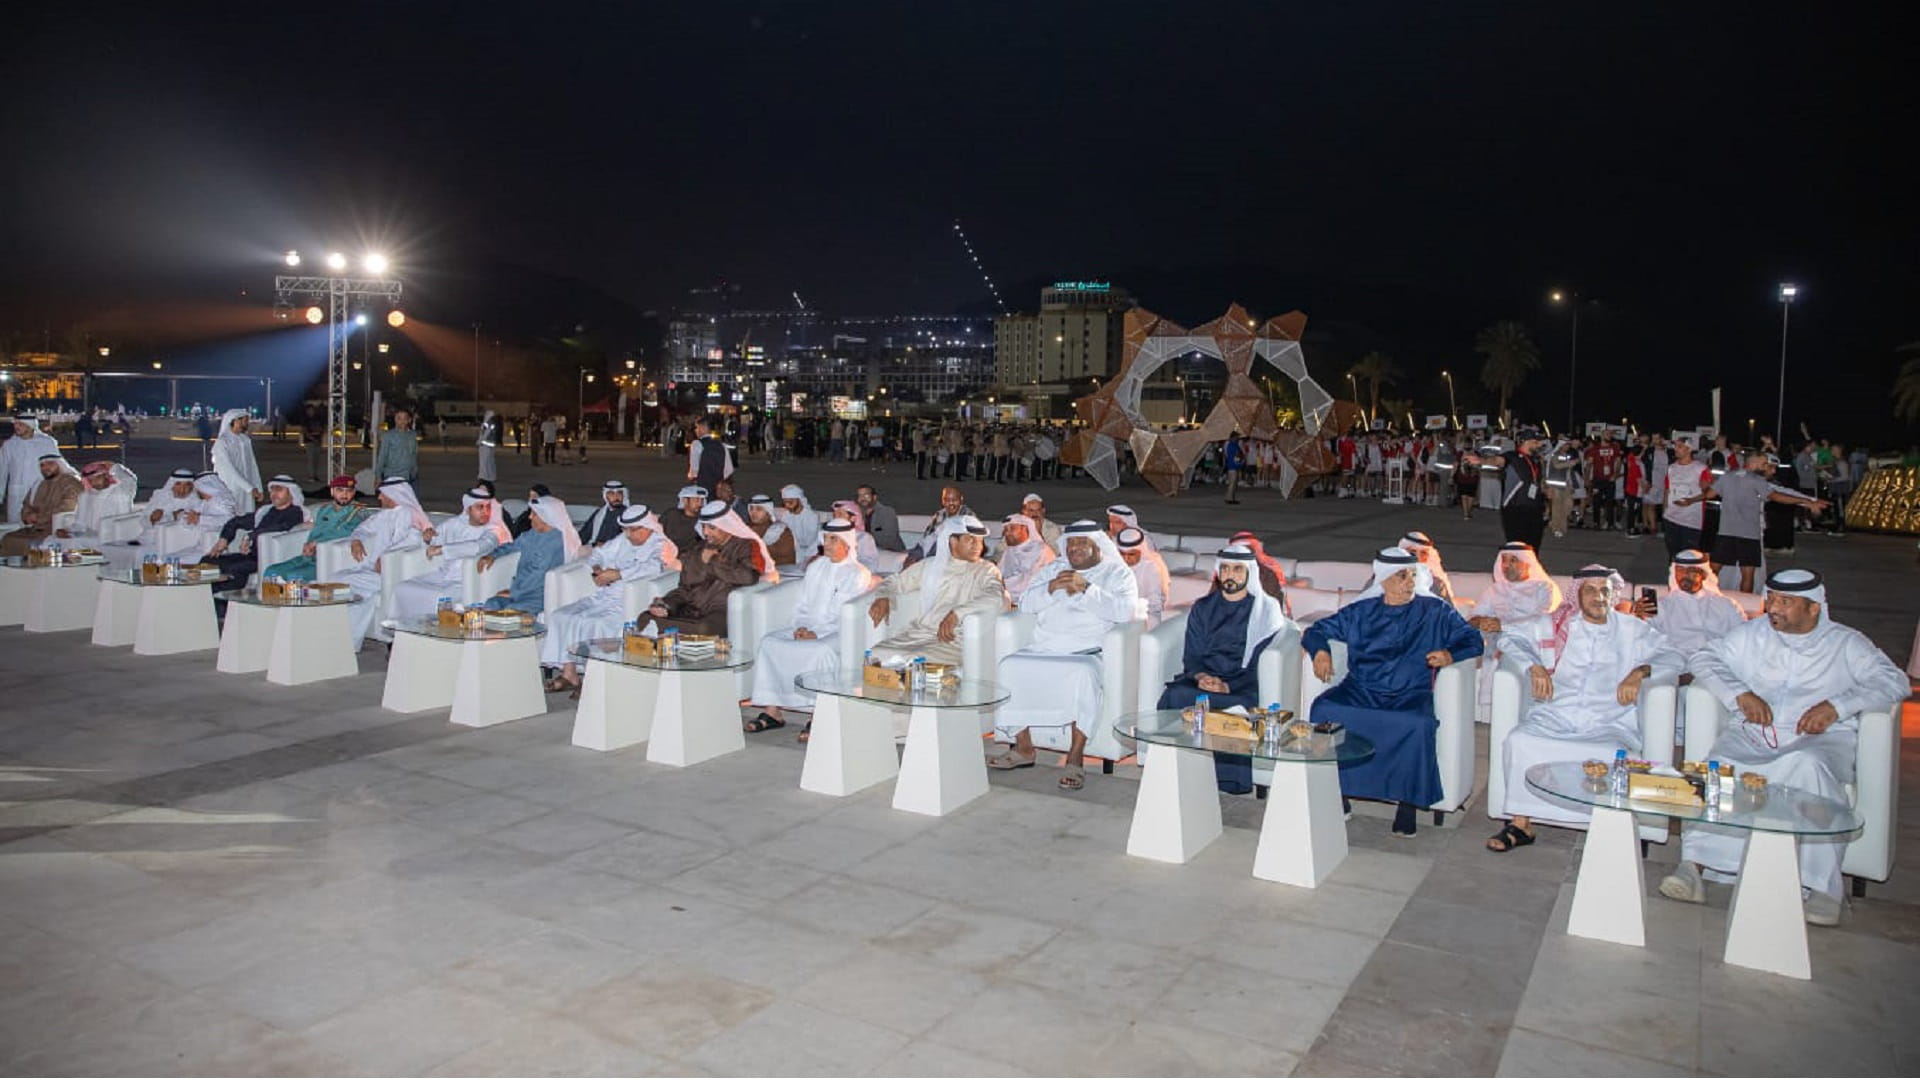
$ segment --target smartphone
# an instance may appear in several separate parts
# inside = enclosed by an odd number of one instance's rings
[[[1647,607],[1650,613],[1658,613],[1658,604],[1656,590],[1651,587],[1643,587],[1640,594],[1641,600]]]

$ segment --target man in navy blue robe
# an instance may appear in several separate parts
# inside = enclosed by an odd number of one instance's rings
[[[1185,709],[1202,694],[1208,695],[1210,708],[1218,710],[1237,705],[1251,709],[1259,704],[1257,657],[1286,621],[1279,599],[1268,593],[1258,580],[1256,554],[1244,545],[1231,545],[1219,552],[1212,590],[1193,604],[1188,617],[1181,674],[1167,684],[1156,707],[1162,709]],[[1222,792],[1245,795],[1253,790],[1251,759],[1243,755],[1215,754],[1215,770]]]
[[[1416,811],[1442,798],[1436,746],[1437,721],[1431,688],[1437,671],[1457,661],[1478,656],[1483,650],[1482,636],[1461,618],[1451,604],[1432,595],[1426,569],[1411,552],[1389,547],[1376,556],[1374,584],[1353,603],[1314,623],[1303,635],[1302,648],[1311,657],[1316,677],[1325,682],[1334,676],[1330,644],[1338,640],[1347,646],[1347,676],[1316,698],[1310,711],[1313,722],[1335,721],[1375,744],[1371,760],[1341,769],[1344,795],[1398,802],[1393,832],[1410,837],[1416,830]]]

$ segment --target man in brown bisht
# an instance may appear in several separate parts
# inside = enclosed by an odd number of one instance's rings
[[[29,493],[20,510],[21,528],[8,533],[0,541],[0,555],[20,556],[52,535],[55,514],[71,512],[76,508],[83,486],[78,472],[58,453],[41,455],[38,462],[41,479]]]
[[[725,635],[727,631],[727,597],[734,589],[761,581],[777,584],[779,576],[767,547],[723,502],[711,501],[702,510],[697,528],[702,540],[698,548],[681,555],[680,583],[676,588],[656,599],[637,621],[642,632],[654,634],[670,629],[684,633]]]

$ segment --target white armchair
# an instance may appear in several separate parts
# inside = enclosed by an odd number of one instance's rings
[[[843,605],[840,615],[840,653],[842,670],[852,672],[860,671],[866,650],[919,616],[921,608],[917,593],[894,598],[887,619],[876,627],[867,613],[876,595],[871,592],[854,598]],[[970,614],[962,621],[960,631],[962,651],[961,676],[967,679],[983,678],[990,681],[997,666],[994,650],[996,641],[995,623],[1000,612]],[[983,724],[991,714],[983,711]]]
[[[1189,611],[1169,611],[1160,626],[1141,632],[1138,644],[1136,700],[1135,712],[1156,709],[1166,685],[1182,672],[1184,664],[1184,647]],[[1284,624],[1255,662],[1258,676],[1258,697],[1263,705],[1279,703],[1282,708],[1300,714],[1300,627],[1290,622]],[[1254,783],[1262,788],[1271,782],[1271,764],[1255,763]]]
[[[1111,628],[1099,642],[1102,665],[1102,703],[1086,745],[1087,756],[1102,760],[1104,773],[1112,773],[1114,763],[1134,752],[1115,737],[1113,727],[1120,718],[1136,711],[1138,646],[1146,621],[1139,619]],[[993,648],[995,672],[1000,661],[1030,643],[1036,628],[1036,616],[1018,611],[999,614],[993,621],[995,642]],[[1064,724],[1030,729],[1035,747],[1064,753],[1071,745],[1073,722],[1069,717]],[[996,737],[1011,742],[1018,731],[995,723]]]
[[[1511,656],[1502,658],[1493,675],[1493,697],[1490,728],[1486,809],[1487,817],[1500,819],[1506,796],[1504,745],[1508,735],[1517,727],[1533,697],[1525,663]],[[1641,758],[1661,764],[1672,764],[1676,733],[1677,683],[1671,677],[1644,681],[1637,709],[1641,741]],[[1639,834],[1644,841],[1665,843],[1669,834],[1665,818],[1639,823]]]
[[[758,583],[733,589],[728,595],[727,634],[735,658],[748,658],[754,655],[762,637],[772,630],[790,625],[805,582],[795,576],[774,584]],[[752,679],[751,667],[737,671],[737,694],[743,700],[751,693]]]
[[[1231,538],[1227,536],[1199,535],[1184,535],[1179,536],[1178,549],[1200,555],[1213,555],[1229,544]]]
[[[1442,799],[1430,805],[1436,825],[1442,823],[1446,812],[1459,810],[1471,796],[1476,773],[1475,731],[1475,678],[1479,657],[1457,661],[1439,672],[1433,686],[1435,714],[1438,720],[1436,751],[1443,792]],[[1330,650],[1335,676],[1331,683],[1322,683],[1312,672],[1311,659],[1300,650],[1301,681],[1299,717],[1310,718],[1312,701],[1330,686],[1338,683],[1347,674],[1347,651],[1343,643],[1333,642]]]
[[[1175,573],[1170,576],[1169,594],[1165,603],[1165,610],[1189,607],[1211,589],[1211,577],[1187,573]]]
[[[148,523],[147,518],[150,512],[142,503],[129,513],[103,518],[100,523],[100,542],[117,542],[122,543],[137,539]]]
[[[311,525],[302,525],[284,532],[261,534],[254,539],[257,549],[257,564],[260,571],[264,572],[266,568],[299,556],[311,531]]]
[[[1864,896],[1866,880],[1887,881],[1894,863],[1898,826],[1899,774],[1901,750],[1900,702],[1865,710],[1859,716],[1855,777],[1847,792],[1864,825],[1861,832],[1849,842],[1840,867],[1852,880],[1854,896]],[[1686,760],[1706,760],[1719,733],[1729,719],[1726,709],[1703,687],[1697,684],[1683,688],[1686,722],[1684,753]]]

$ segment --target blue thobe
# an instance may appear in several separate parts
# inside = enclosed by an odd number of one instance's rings
[[[1256,664],[1243,667],[1248,622],[1254,605],[1251,601],[1229,602],[1212,591],[1195,602],[1190,609],[1183,651],[1182,673],[1166,685],[1156,707],[1162,709],[1183,709],[1193,705],[1202,692],[1197,685],[1198,674],[1211,674],[1226,681],[1230,692],[1210,695],[1210,709],[1225,709],[1236,705],[1250,709],[1259,705],[1257,660],[1266,643],[1252,653]],[[1253,790],[1251,759],[1243,755],[1215,754],[1215,771],[1221,790],[1241,795]]]
[[[1303,636],[1303,648],[1310,658],[1337,640],[1347,644],[1347,676],[1312,702],[1311,719],[1315,722],[1336,721],[1375,744],[1373,759],[1341,769],[1342,787],[1346,795],[1426,806],[1441,799],[1432,686],[1436,673],[1425,664],[1428,652],[1445,649],[1457,661],[1478,656],[1483,650],[1482,637],[1445,601],[1417,594],[1409,604],[1394,607],[1377,597],[1356,602],[1314,623]]]
[[[544,611],[546,572],[565,563],[565,540],[557,530],[542,531],[530,529],[511,542],[494,548],[489,554],[496,560],[516,551],[520,557],[507,597],[495,597],[486,601],[484,606],[495,609],[508,608],[538,614]]]

